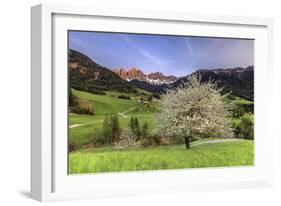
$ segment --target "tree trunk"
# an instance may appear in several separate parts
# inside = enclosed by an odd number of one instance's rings
[[[189,136],[186,136],[184,137],[185,141],[186,149],[189,149],[190,147],[190,140]]]

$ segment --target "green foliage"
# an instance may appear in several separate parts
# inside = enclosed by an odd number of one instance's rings
[[[81,106],[79,102],[81,102],[78,100],[80,100],[77,96],[73,94],[73,92],[71,88],[69,88],[69,109],[71,113],[82,114],[90,115],[94,115],[94,112],[93,107],[91,108],[83,106]]]
[[[149,127],[147,122],[145,122],[142,127],[141,134],[141,138],[140,136],[139,143],[144,147],[160,145],[164,142],[161,141],[161,136],[160,136],[156,134],[151,134],[149,131]]]
[[[150,170],[168,169],[187,168],[214,167],[236,166],[249,165],[253,165],[254,161],[254,142],[249,140],[217,143],[207,143],[191,147],[191,150],[186,150],[184,145],[176,145],[162,146],[138,149],[133,149],[118,151],[111,147],[107,147],[83,150],[70,153],[69,158],[69,168],[71,174],[82,173],[114,172],[127,171]]]
[[[254,139],[254,121],[250,114],[244,114],[241,119],[240,125],[239,126],[241,133],[245,139]]]
[[[241,117],[246,113],[254,113],[254,103],[251,101],[243,99],[236,97],[232,102],[234,105],[232,113],[233,113],[233,117]]]
[[[83,108],[78,105],[76,105],[69,110],[73,113],[79,114],[94,115],[94,113],[93,109],[87,108]]]
[[[234,119],[232,122],[233,128],[234,128],[234,132],[236,137],[245,139],[249,139],[253,140],[254,138],[254,118],[253,114],[249,113],[245,113],[243,116],[238,119]]]
[[[246,111],[245,111],[244,107],[239,107],[241,106],[236,105],[233,110],[233,116],[235,117],[239,117],[243,116],[243,113],[244,115]]]
[[[129,126],[129,127],[138,138],[141,136],[141,132],[139,122],[137,117],[135,117],[131,116],[130,122],[128,126]]]
[[[106,115],[103,121],[102,128],[102,135],[104,139],[104,144],[107,143],[111,144],[112,143],[117,142],[115,141],[119,140],[119,136],[121,132],[119,121],[119,119],[117,115],[112,115],[108,117],[108,115]]]
[[[112,143],[113,143],[119,139],[119,136],[121,132],[119,121],[119,119],[117,115],[112,115],[111,117],[110,115],[109,122],[109,131],[110,129],[109,142]]]
[[[164,142],[162,137],[160,135],[154,134],[150,134],[146,136],[141,138],[139,141],[140,144],[144,147],[155,146],[162,145],[166,145],[166,142]]]
[[[132,129],[133,132],[135,128],[135,126],[134,117],[132,116],[131,115],[130,121],[128,127]]]
[[[92,146],[97,146],[104,145],[107,141],[107,140],[103,134],[103,132],[101,130],[97,129],[95,129],[89,142],[89,143],[93,145],[89,145]]]
[[[126,99],[130,100],[131,99],[130,96],[127,96],[123,94],[119,95],[118,98],[122,99]]]
[[[99,95],[105,95],[107,94],[103,91],[92,88],[90,88],[89,87],[88,92]]]
[[[76,96],[74,96],[72,91],[70,87],[69,90],[69,94],[68,92],[69,100],[69,107],[73,107],[77,105]]]
[[[149,123],[145,122],[142,128],[142,134],[141,134],[143,138],[146,138],[148,135],[148,124]]]
[[[106,143],[109,143],[110,135],[111,133],[109,119],[107,114],[104,119],[102,127],[103,135],[106,141]]]
[[[135,129],[134,127],[135,131],[134,131],[137,137],[139,138],[141,134],[141,132],[139,122],[137,117],[135,117],[134,121]]]

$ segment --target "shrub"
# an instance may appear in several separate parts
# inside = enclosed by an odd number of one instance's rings
[[[103,91],[95,89],[89,89],[89,93],[90,92],[97,95],[105,95],[107,94]]]
[[[118,96],[118,98],[123,99],[130,99],[128,100],[132,99],[128,96],[122,94]]]
[[[106,143],[107,140],[106,139],[102,132],[100,130],[96,129],[93,134],[91,140],[91,144],[92,142],[94,146],[102,145]]]
[[[78,105],[75,106],[70,109],[70,113],[71,112],[78,114],[81,114],[94,115],[94,113],[93,109],[87,108],[83,108]]]
[[[247,113],[242,116],[241,121],[239,125],[240,136],[241,134],[242,136],[242,138],[249,139],[254,139],[254,121],[251,115]]]
[[[76,146],[74,144],[70,143],[69,142],[68,149],[69,154],[70,153],[76,149]]]
[[[235,117],[239,117],[243,116],[246,112],[244,107],[237,105],[236,105],[233,110],[233,116]]]
[[[99,129],[94,129],[94,130],[90,138],[83,142],[81,144],[79,148],[80,149],[92,148],[92,147],[104,145],[106,142],[106,140],[101,130]]]
[[[248,139],[254,139],[254,122],[253,115],[248,113],[245,113],[238,121],[234,121],[232,122],[232,126],[235,136],[239,138]]]
[[[118,141],[116,143],[115,141],[114,147],[117,149],[123,149],[136,148],[140,146],[136,141],[137,137],[134,133],[130,128],[125,128],[121,133],[121,134]]]
[[[160,145],[166,145],[170,143],[170,141],[162,136],[156,134],[152,135],[148,134],[148,135],[144,137],[140,137],[142,138],[137,142],[143,147],[153,146]]]

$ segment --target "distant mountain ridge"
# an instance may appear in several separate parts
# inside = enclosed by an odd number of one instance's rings
[[[198,70],[192,74],[198,74],[201,76],[201,80],[202,82],[206,82],[210,80],[215,82],[219,88],[223,88],[223,93],[226,93],[231,92],[231,94],[240,97],[253,101],[254,99],[254,68],[253,66],[249,66],[245,68],[240,67],[224,69],[218,69],[210,70],[206,69]],[[172,88],[176,88],[183,84],[183,82],[189,81],[188,80],[188,75],[187,76],[182,78],[173,83]]]
[[[182,86],[184,82],[188,81],[188,78],[190,75],[197,74],[201,76],[201,81],[206,82],[210,80],[215,82],[219,88],[223,88],[223,93],[231,92],[231,95],[237,96],[246,99],[253,101],[254,99],[254,69],[253,65],[245,68],[240,67],[224,69],[213,69],[215,70],[202,69],[184,77],[179,78],[178,80],[174,82],[169,84],[153,85],[147,82],[137,80],[136,79],[129,82],[139,88],[152,92],[161,93],[165,93],[167,89],[174,89]]]
[[[217,74],[221,75],[225,75],[233,78],[237,78],[245,81],[252,82],[253,84],[254,80],[254,68],[253,66],[249,66],[244,68],[242,67],[233,68],[227,69],[217,69],[211,70]]]
[[[172,83],[178,79],[176,76],[171,75],[165,76],[163,73],[159,72],[154,72],[147,74],[144,73],[141,69],[135,68],[127,69],[122,68],[118,69],[113,69],[111,70],[123,79],[128,81],[135,80],[143,81],[148,82],[148,83],[157,85],[164,84],[168,84]]]

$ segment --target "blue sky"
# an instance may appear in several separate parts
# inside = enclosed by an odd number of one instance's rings
[[[233,67],[253,65],[254,57],[254,40],[218,38],[194,37],[175,36],[155,35],[133,34],[110,33],[100,32],[91,32],[69,31],[69,48],[74,49],[83,53],[89,57],[97,63],[110,69],[123,67],[127,69],[134,67],[141,69],[147,74],[151,72],[159,71],[167,75],[184,76],[196,70],[201,69],[229,68]]]

